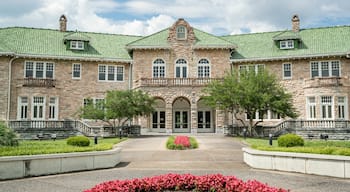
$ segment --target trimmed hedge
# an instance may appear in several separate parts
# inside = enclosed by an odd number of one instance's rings
[[[5,123],[0,121],[0,146],[18,146],[18,142],[16,133],[11,129],[6,126]]]
[[[139,179],[138,178],[130,180],[121,180],[109,181],[99,184],[92,188],[84,191],[85,192],[115,192],[138,191],[194,191],[199,192],[218,191],[246,192],[288,192],[288,190],[277,188],[271,187],[258,181],[254,180],[250,180],[245,182],[233,176],[224,176],[220,174],[207,175],[201,176],[197,176],[189,174],[177,174],[169,173],[169,174],[150,177]]]
[[[71,137],[67,139],[67,143],[68,145],[77,146],[83,147],[88,146],[90,145],[90,141],[89,138],[88,138],[84,136],[73,136],[75,137]]]
[[[295,134],[285,134],[287,135],[283,135],[278,138],[278,146],[281,147],[291,147],[300,146],[304,146],[304,142],[303,138],[302,138],[299,136]]]

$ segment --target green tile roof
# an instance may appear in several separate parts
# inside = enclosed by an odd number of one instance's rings
[[[8,28],[4,28],[0,29],[0,50],[6,48],[6,52],[14,52],[17,54],[42,56],[61,57],[83,58],[102,59],[125,60],[132,60],[125,47],[126,44],[140,38],[137,36],[133,36],[97,33],[81,32],[78,33],[70,31],[66,32],[61,32],[57,30],[16,27],[12,27]],[[66,45],[64,43],[65,37],[73,34],[76,37],[88,37],[90,42],[88,49],[83,51],[66,49]]]
[[[300,39],[300,35],[299,32],[295,32],[288,30],[289,31],[284,31],[280,33],[273,37],[273,40],[289,40]]]
[[[169,28],[168,28],[146,37],[137,40],[128,44],[127,47],[128,49],[143,48],[170,48],[170,45],[167,40],[169,35]],[[232,48],[236,47],[234,43],[228,41],[221,38],[199,30],[198,29],[194,29],[194,33],[196,38],[196,41],[194,45],[194,48]]]
[[[83,33],[81,32],[71,32],[71,33],[64,36],[64,39],[67,40],[71,40],[86,41],[90,41],[91,38]]]
[[[302,43],[299,48],[280,50],[273,38],[282,33],[280,31],[276,32],[272,32],[248,34],[224,36],[222,38],[235,43],[238,47],[232,58],[234,61],[245,60],[259,60],[279,58],[283,58],[304,57],[322,55],[330,55],[345,54],[350,51],[350,26],[339,26],[335,27],[320,28],[308,29],[304,29],[299,32],[299,35]]]

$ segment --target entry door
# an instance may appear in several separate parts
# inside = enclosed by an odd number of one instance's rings
[[[154,113],[153,111],[152,118],[152,128],[155,129],[165,129],[165,121],[166,123],[165,115],[165,111],[155,111]]]
[[[177,78],[187,78],[187,64],[186,60],[182,59],[180,59],[176,61],[175,73],[176,71],[175,76]]]
[[[32,120],[44,120],[45,116],[45,98],[43,97],[33,97],[32,114]]]
[[[174,132],[189,132],[189,112],[187,111],[175,111],[174,116],[175,114],[174,121]]]
[[[212,132],[213,130],[211,114],[211,111],[198,111],[197,116],[198,128],[198,132]]]

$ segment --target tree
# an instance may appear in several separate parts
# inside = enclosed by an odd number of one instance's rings
[[[148,94],[141,91],[129,90],[121,91],[116,90],[112,91],[108,91],[106,98],[104,102],[94,103],[90,102],[85,106],[80,109],[80,115],[82,118],[100,120],[106,122],[114,128],[125,125],[125,123],[135,117],[145,115],[151,114],[154,110],[153,106],[154,104],[154,99],[149,96]]]
[[[295,118],[298,116],[292,102],[292,95],[286,92],[278,82],[275,76],[266,70],[260,70],[257,72],[254,70],[248,70],[241,73],[232,71],[232,72],[226,74],[223,80],[214,81],[209,84],[204,90],[205,95],[204,100],[207,104],[213,107],[217,107],[232,112],[235,118],[240,121],[244,126],[245,121],[237,116],[240,114],[246,113],[247,117],[249,121],[248,128],[249,135],[252,136],[257,124],[263,121],[263,116],[259,117],[261,121],[257,121],[254,125],[254,119],[256,112],[265,112],[269,110],[279,114],[282,118],[287,117]]]

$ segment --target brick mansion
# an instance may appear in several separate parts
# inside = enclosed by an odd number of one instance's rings
[[[350,93],[350,26],[334,26],[319,28],[301,29],[298,15],[292,17],[290,30],[222,36],[216,36],[192,27],[185,19],[179,19],[170,27],[148,36],[138,36],[72,31],[67,31],[67,19],[63,14],[59,20],[59,30],[18,27],[0,28],[0,120],[8,121],[43,122],[63,121],[67,119],[82,121],[76,114],[79,108],[90,102],[103,101],[108,90],[118,90],[137,89],[147,92],[156,99],[155,111],[152,115],[135,119],[133,124],[137,124],[151,132],[168,133],[222,133],[225,127],[237,123],[228,112],[207,106],[202,99],[202,89],[211,81],[222,78],[226,72],[233,70],[256,70],[264,68],[274,73],[287,92],[293,94],[293,103],[299,115],[298,120],[310,123],[331,124],[339,120],[349,120],[349,106],[348,97]],[[287,121],[271,111],[256,113],[256,119],[263,115],[265,124],[274,125]]]

